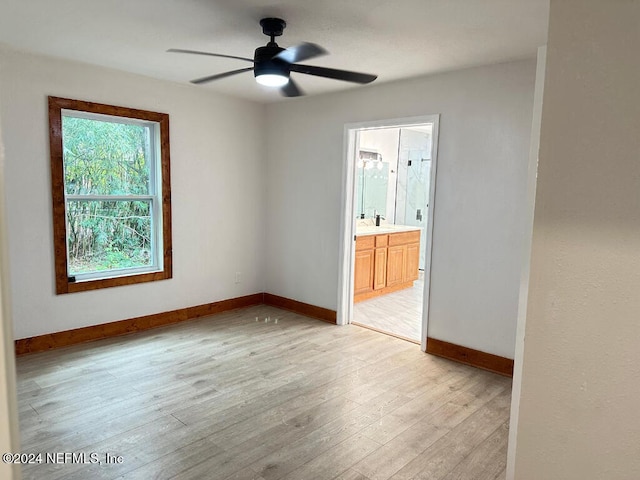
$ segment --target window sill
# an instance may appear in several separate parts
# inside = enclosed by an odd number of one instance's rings
[[[73,293],[78,292],[135,284],[168,279],[172,278],[172,273],[170,268],[163,271],[137,274],[125,275],[114,277],[95,279],[90,279],[73,282],[60,282],[57,286],[57,294]]]

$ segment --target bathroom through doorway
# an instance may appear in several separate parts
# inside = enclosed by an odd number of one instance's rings
[[[352,268],[343,268],[343,272],[350,271],[348,281],[343,281],[343,285],[349,285],[350,292],[342,294],[340,310],[349,319],[340,323],[351,323],[420,344],[425,344],[428,313],[428,297],[437,149],[438,115],[406,120],[390,121],[386,124],[348,126],[347,135],[347,176],[345,200],[351,198],[349,213],[344,230],[350,241],[344,260]]]

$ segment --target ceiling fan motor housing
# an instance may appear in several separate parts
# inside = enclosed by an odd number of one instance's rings
[[[289,77],[290,71],[288,62],[273,57],[285,49],[278,46],[277,44],[271,42],[265,46],[259,47],[255,50],[254,57],[254,76],[269,74],[274,74]]]

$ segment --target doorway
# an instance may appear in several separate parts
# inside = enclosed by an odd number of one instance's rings
[[[423,351],[426,347],[433,219],[437,157],[438,115],[346,125],[345,130],[345,160],[343,207],[343,233],[341,281],[339,295],[338,324],[352,323],[421,344]]]

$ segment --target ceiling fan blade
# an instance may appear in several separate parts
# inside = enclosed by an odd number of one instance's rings
[[[329,53],[324,49],[316,44],[306,42],[295,46],[289,47],[279,53],[273,57],[284,61],[288,63],[294,63],[317,57]]]
[[[297,84],[290,78],[288,83],[280,89],[281,94],[287,97],[294,97],[303,96],[304,94]]]
[[[235,56],[205,52],[189,50],[179,49],[172,49],[167,49],[167,52],[172,53],[183,53],[210,56],[218,57],[235,59],[247,61],[254,63],[254,60],[250,58],[244,57]]]
[[[377,77],[377,75],[368,74],[356,72],[308,65],[292,64],[289,70],[300,73],[335,79],[362,84],[366,84],[374,81]]]
[[[253,70],[253,67],[248,67],[246,68],[230,71],[223,73],[209,76],[193,80],[191,80],[191,83],[196,84],[201,84],[220,79],[224,78],[244,72]]]

